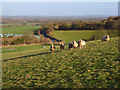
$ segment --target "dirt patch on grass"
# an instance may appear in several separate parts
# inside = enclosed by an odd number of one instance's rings
[[[4,51],[15,50],[17,48],[10,48],[8,49],[1,50]]]

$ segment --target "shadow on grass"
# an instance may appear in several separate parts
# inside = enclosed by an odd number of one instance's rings
[[[41,55],[50,54],[52,52],[44,52],[46,53],[42,53],[29,55],[18,57],[7,59],[3,60],[3,62],[16,59],[24,58],[28,57]]]
[[[55,53],[57,54],[57,52],[62,52],[70,50],[71,49],[66,48],[68,49],[64,49],[63,51],[59,50],[55,50],[55,52],[47,52],[35,54],[22,56],[13,58],[7,59],[2,60],[2,62],[8,61],[11,60],[23,58],[35,56],[48,54]],[[45,44],[44,43],[44,45],[45,45]],[[47,43],[47,45],[48,45],[48,44]]]
[[[7,59],[3,60],[3,62],[11,60],[23,58],[35,56],[48,54],[59,52],[61,52],[57,50],[54,52],[47,52],[35,54],[29,55],[18,57]]]

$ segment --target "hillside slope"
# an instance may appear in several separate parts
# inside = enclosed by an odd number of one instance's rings
[[[118,63],[119,65],[118,56],[118,38],[116,37],[117,38],[112,38],[110,42],[101,42],[100,40],[87,42],[87,46],[82,49],[77,48],[72,50],[69,50],[67,46],[65,51],[59,52],[59,48],[55,53],[50,54],[48,48],[44,52],[42,49],[41,54],[27,55],[26,57],[22,57],[14,59],[10,59],[5,61],[3,61],[3,66],[2,77],[3,75],[2,82],[3,88],[18,87],[26,88],[31,87],[56,88],[91,88],[116,88],[120,87],[118,74],[119,74],[118,69]]]

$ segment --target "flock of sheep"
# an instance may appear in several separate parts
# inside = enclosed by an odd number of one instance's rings
[[[76,48],[78,47],[81,48],[85,46],[86,46],[86,42],[83,40],[78,40],[78,44],[74,39],[74,41],[69,43],[68,45],[69,49]],[[101,40],[104,41],[109,41],[110,40],[109,35],[106,35],[102,37]],[[64,50],[65,46],[65,44],[64,43],[60,43],[60,51]],[[50,51],[53,52],[55,51],[55,46],[52,44],[51,43]]]

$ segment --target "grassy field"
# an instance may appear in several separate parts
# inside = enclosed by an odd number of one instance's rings
[[[17,46],[12,46],[6,47],[2,47],[2,58],[3,60],[17,57],[24,55],[23,56],[25,55],[36,54],[40,53],[44,51],[44,52],[48,50],[49,49],[49,45],[41,45],[37,44],[38,45],[34,44],[36,45],[31,45]],[[45,48],[43,48],[43,46],[47,47]]]
[[[74,30],[70,31],[61,31],[63,30],[59,31],[55,30],[53,32],[53,36],[57,38],[58,39],[63,40],[67,43],[72,42],[70,41],[76,40],[76,41],[80,39],[88,39],[92,36],[95,31],[90,31],[88,30],[84,31],[86,30],[82,31],[72,31]]]
[[[69,50],[67,45],[64,51],[60,52],[58,46],[55,47],[57,48],[55,53],[50,53],[49,49],[50,45],[32,45],[28,47],[26,46],[21,47],[21,46],[4,47],[3,50],[3,55],[2,70],[3,68],[2,75],[2,84],[3,88],[13,88],[17,87],[28,88],[34,87],[43,88],[90,88],[120,88],[119,81],[120,77],[119,79],[118,64],[119,66],[118,56],[119,52],[118,51],[118,40],[117,36],[116,38],[111,38],[111,42],[101,42],[101,40],[87,42],[87,46],[82,49],[76,48],[72,50]],[[8,51],[5,50],[11,48],[16,48],[16,49]],[[43,46],[47,46],[44,49]]]
[[[12,23],[10,24],[0,24],[0,25],[5,26],[10,25],[14,26],[19,25],[23,25],[23,23]],[[26,25],[33,25],[40,24],[42,23],[26,23]]]
[[[24,34],[28,32],[29,31],[35,31],[35,30],[40,28],[40,26],[21,26],[15,27],[17,26],[14,26],[10,27],[3,27],[2,30],[2,34],[10,33],[17,34]]]

